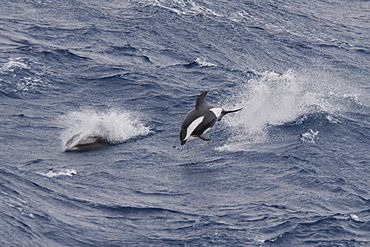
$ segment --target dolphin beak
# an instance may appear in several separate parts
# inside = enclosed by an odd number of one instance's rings
[[[181,145],[183,145],[187,142],[185,140],[181,140]]]

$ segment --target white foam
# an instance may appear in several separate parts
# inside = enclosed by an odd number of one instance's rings
[[[9,58],[9,60],[8,62],[3,64],[0,69],[0,72],[13,72],[16,68],[29,69],[28,65],[23,61],[24,59],[20,57],[16,58]]]
[[[179,15],[196,15],[200,14],[212,16],[217,16],[221,17],[222,15],[217,13],[211,9],[200,3],[198,3],[192,0],[171,0],[169,1],[165,0],[141,0],[141,1],[166,9],[175,13]]]
[[[112,143],[120,143],[137,136],[146,135],[152,132],[150,128],[146,126],[141,122],[139,114],[134,112],[119,110],[111,110],[103,112],[99,112],[90,110],[84,110],[79,112],[71,112],[62,117],[60,121],[65,130],[62,134],[63,145],[74,135],[81,132],[85,133],[88,135],[97,135]]]
[[[340,121],[335,117],[329,114],[329,115],[326,116],[326,118],[330,123],[334,124],[338,124]]]
[[[207,62],[205,58],[198,58],[194,61],[198,64],[199,64],[200,67],[212,67],[217,66],[217,65],[213,63]]]
[[[349,214],[352,220],[356,221],[360,221],[360,218],[355,214]]]
[[[77,172],[73,169],[65,169],[67,170],[55,171],[50,171],[46,173],[42,173],[38,172],[38,174],[51,178],[53,177],[66,176],[72,176],[77,174]]]
[[[320,131],[314,131],[311,129],[309,129],[309,131],[305,133],[302,134],[300,139],[302,142],[311,143],[315,143],[315,139],[319,132]]]
[[[8,90],[16,91],[22,93],[26,93],[36,91],[40,89],[57,89],[58,86],[53,85],[48,81],[47,76],[46,66],[40,62],[35,59],[26,58],[20,57],[15,58],[9,58],[8,62],[1,65],[0,68],[0,74],[7,74],[12,76],[14,80],[7,81]],[[29,73],[22,73],[17,70],[24,70]],[[29,74],[26,76],[24,75]]]

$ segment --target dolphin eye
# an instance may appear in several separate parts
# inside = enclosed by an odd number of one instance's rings
[[[186,127],[184,127],[181,129],[186,129]]]

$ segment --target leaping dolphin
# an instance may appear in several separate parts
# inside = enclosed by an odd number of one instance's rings
[[[197,137],[205,141],[209,141],[212,139],[202,135],[212,127],[213,127],[216,122],[221,120],[223,116],[229,113],[240,111],[242,108],[235,110],[226,111],[221,108],[212,106],[210,103],[205,102],[205,98],[208,92],[209,91],[203,91],[198,97],[196,101],[195,109],[191,110],[185,117],[182,123],[180,131],[180,135],[181,145],[183,145],[188,141]]]

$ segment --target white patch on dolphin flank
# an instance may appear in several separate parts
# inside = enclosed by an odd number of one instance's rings
[[[203,121],[204,117],[205,116],[200,117],[196,119],[188,126],[187,130],[186,134],[187,133],[185,138],[184,141],[186,141],[190,138],[191,134],[199,125],[202,121]]]
[[[218,119],[221,115],[222,113],[222,108],[211,108],[210,111],[212,111],[215,115]]]

